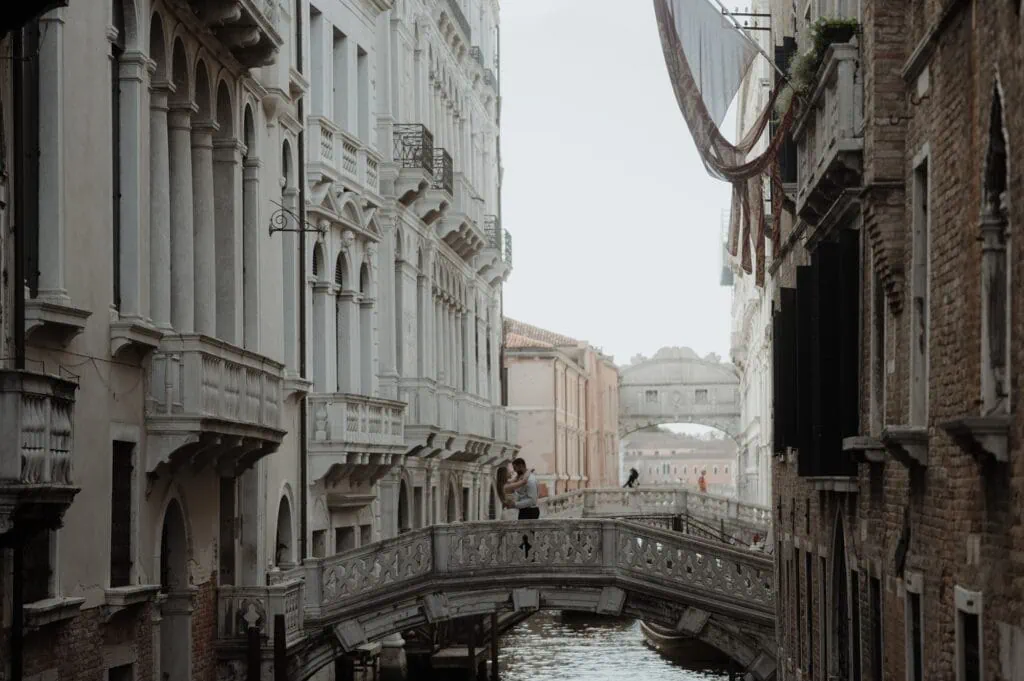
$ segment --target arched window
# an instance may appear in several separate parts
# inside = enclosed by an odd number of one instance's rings
[[[999,91],[996,87],[993,92],[988,147],[986,155],[982,215],[980,228],[982,244],[982,374],[981,378],[982,414],[986,416],[1009,413],[1009,341],[1010,331],[1009,270],[1007,263],[1010,235],[1007,214],[1008,197],[1007,142],[1004,131],[1003,108]]]

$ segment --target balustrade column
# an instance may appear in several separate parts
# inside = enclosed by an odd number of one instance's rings
[[[168,118],[168,98],[171,86],[166,83],[153,84],[150,97],[150,290],[151,318],[156,327],[165,331],[171,329],[171,244],[170,229],[171,219],[169,165]]]
[[[180,333],[194,333],[194,275],[193,191],[191,136],[191,117],[198,109],[193,103],[178,103],[171,107],[168,118],[169,138],[171,217],[171,319],[174,329]]]
[[[39,18],[38,71],[39,130],[38,167],[38,292],[40,297],[66,302],[68,298],[64,280],[65,246],[65,178],[64,94],[66,90],[64,79],[64,40],[65,8],[56,8]]]
[[[216,245],[214,215],[213,134],[217,129],[216,122],[204,121],[192,126],[191,144],[192,148],[193,227],[194,233],[194,284],[195,328],[198,333],[209,336],[215,336],[217,331],[216,289]]]

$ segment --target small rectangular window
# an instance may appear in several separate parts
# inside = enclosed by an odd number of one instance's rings
[[[956,614],[955,628],[956,648],[956,681],[982,681],[983,632],[981,628],[982,596],[981,592],[973,592],[957,586],[954,591]]]
[[[360,546],[365,546],[372,543],[372,525],[368,524],[364,525],[360,525],[359,529],[360,533]]]
[[[327,530],[314,530],[312,533],[312,556],[316,558],[322,558],[326,556],[326,552]]]
[[[923,653],[921,595],[917,593],[907,592],[906,597],[906,627],[907,649],[907,681],[924,681],[923,672]]]
[[[109,667],[107,677],[108,681],[134,681],[134,672],[132,664]]]
[[[33,535],[25,544],[22,551],[23,603],[31,603],[49,598],[53,595],[52,588],[52,549],[53,533],[47,529]]]
[[[645,401],[648,403],[658,403],[658,390],[646,390],[645,393]]]
[[[695,389],[695,404],[708,404],[708,389]]]
[[[871,653],[872,681],[883,681],[883,656],[882,605],[880,578],[870,577],[870,608],[871,630]]]
[[[134,442],[113,441],[112,446],[111,518],[110,553],[110,587],[128,586],[131,582],[132,554],[132,495]]]
[[[349,526],[335,528],[335,552],[339,553],[356,548],[356,538],[355,529]]]

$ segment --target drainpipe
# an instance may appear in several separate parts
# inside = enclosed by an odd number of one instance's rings
[[[299,258],[299,349],[299,376],[305,379],[307,371],[306,343],[306,234],[304,230],[306,225],[305,144],[304,96],[297,101],[297,112],[300,125],[298,136],[298,178]],[[308,410],[307,396],[304,394],[300,400],[299,452],[300,456],[300,548],[302,561],[308,556],[307,547],[308,513],[308,450],[307,446]],[[301,3],[297,4],[295,35],[298,73],[303,73],[303,49]]]
[[[497,85],[496,118],[498,133],[496,137],[496,150],[498,190],[497,195],[497,215],[499,229],[504,230],[502,219],[502,174],[501,151],[501,92],[500,27],[500,21],[496,27],[496,71]],[[508,402],[506,372],[504,371],[506,359],[506,354],[504,328],[504,293],[502,285],[499,301],[500,328],[501,336],[499,343],[499,402],[501,406],[507,406]],[[504,247],[504,233],[500,244]],[[506,421],[506,440],[508,438]]]

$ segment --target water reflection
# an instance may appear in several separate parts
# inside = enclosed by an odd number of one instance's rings
[[[619,681],[627,676],[644,681],[703,681],[728,679],[728,674],[715,670],[687,670],[646,645],[637,621],[596,621],[564,620],[558,613],[540,612],[502,637],[499,661],[502,681]]]

